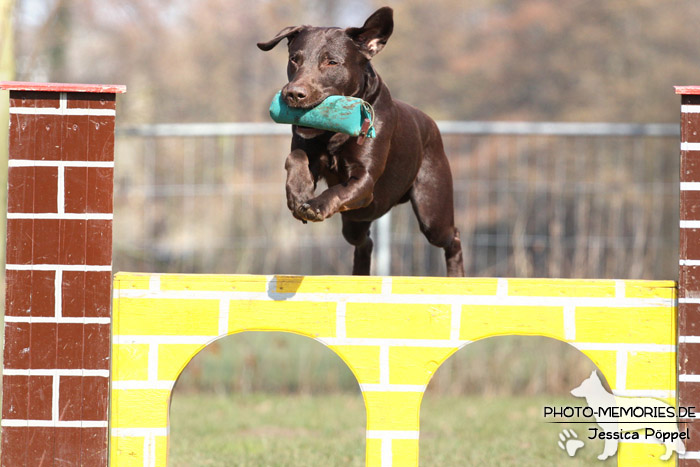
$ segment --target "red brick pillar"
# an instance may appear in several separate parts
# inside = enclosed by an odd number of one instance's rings
[[[700,87],[677,87],[676,92],[681,95],[680,227],[678,323],[678,405],[683,407],[694,406],[696,412],[700,412]],[[679,464],[683,466],[700,466],[700,422],[687,423],[690,428],[690,440],[686,442],[686,454]]]
[[[0,89],[10,90],[10,128],[9,149],[6,292],[2,420],[2,467],[73,466],[107,466],[111,307],[113,156],[116,94],[126,90],[121,86],[67,85],[60,84],[0,83]]]

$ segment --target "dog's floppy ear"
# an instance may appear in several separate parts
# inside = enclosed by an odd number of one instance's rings
[[[289,26],[280,31],[274,38],[266,42],[257,43],[258,48],[264,51],[268,51],[275,47],[282,39],[286,38],[290,41],[302,30],[306,27],[304,26]]]
[[[346,29],[347,33],[360,48],[360,50],[369,60],[382,50],[387,42],[393,31],[393,10],[389,7],[383,7],[376,11],[367,19],[362,27],[358,28],[350,28]]]

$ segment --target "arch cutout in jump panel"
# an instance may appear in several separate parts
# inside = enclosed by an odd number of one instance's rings
[[[206,344],[224,335],[244,331],[286,331],[312,337],[329,347],[343,359],[358,379],[367,410],[366,457],[367,466],[417,465],[421,398],[433,374],[448,357],[466,344],[487,337],[509,335],[540,335],[568,342],[589,357],[606,376],[617,395],[659,397],[675,405],[675,283],[668,281],[639,281],[523,279],[455,279],[406,277],[280,276],[180,276],[119,273],[115,281],[112,407],[112,465],[165,465],[168,430],[168,403],[175,377],[158,366],[182,369],[183,363]],[[649,465],[659,459],[659,446],[635,443],[621,446],[617,465]],[[160,345],[178,346],[179,356],[160,351]],[[145,463],[134,462],[133,455]]]
[[[364,428],[366,424],[363,400],[356,379],[345,363],[331,350],[317,341],[291,333],[246,331],[224,337],[209,345],[195,356],[179,376],[169,405],[170,435],[168,462],[169,467],[249,465],[316,465],[357,467],[364,466],[365,452]]]
[[[596,465],[607,466],[618,465],[614,455],[601,462],[597,457],[603,450],[604,440],[587,440],[588,428],[596,423],[577,414],[587,403],[569,393],[596,370],[603,391],[611,391],[605,373],[584,354],[568,343],[548,337],[511,335],[481,339],[463,347],[442,364],[431,380],[421,405],[420,465],[508,465],[531,466],[554,465],[573,466]],[[558,434],[565,436],[560,447]]]

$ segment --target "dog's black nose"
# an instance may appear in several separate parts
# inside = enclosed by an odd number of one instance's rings
[[[293,106],[302,104],[308,95],[308,90],[304,86],[298,85],[287,85],[284,92],[284,97],[288,104]]]

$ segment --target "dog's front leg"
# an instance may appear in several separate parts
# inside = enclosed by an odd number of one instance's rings
[[[287,157],[285,164],[285,169],[287,173],[286,186],[286,190],[287,204],[294,217],[306,223],[306,219],[300,216],[298,213],[302,204],[314,196],[315,186],[315,177],[311,171],[308,157],[305,151],[301,149],[294,149]]]
[[[297,211],[299,217],[308,221],[319,222],[329,217],[338,212],[364,207],[371,203],[373,199],[374,180],[366,170],[355,170],[356,173],[351,175],[347,182],[335,185],[327,189],[317,197],[309,200],[301,204]]]

